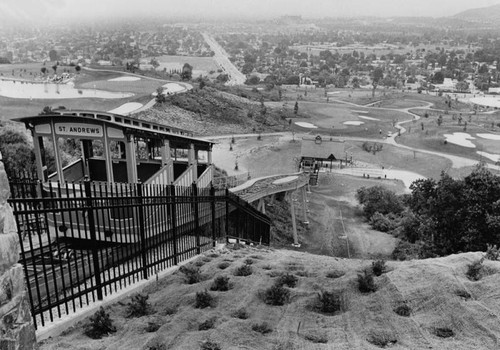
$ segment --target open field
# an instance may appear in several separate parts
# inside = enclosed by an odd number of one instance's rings
[[[376,349],[388,347],[392,349],[441,349],[445,350],[494,349],[500,333],[498,318],[500,311],[498,294],[500,262],[485,261],[487,272],[480,281],[474,282],[466,278],[467,265],[480,258],[482,253],[466,253],[443,258],[401,262],[388,262],[386,273],[374,278],[375,292],[361,293],[358,288],[357,275],[371,266],[371,261],[352,259],[342,259],[290,251],[265,248],[230,248],[207,253],[190,265],[199,266],[202,277],[200,283],[186,284],[184,275],[178,271],[146,286],[141,292],[148,296],[151,309],[144,317],[126,317],[129,298],[105,307],[117,331],[96,341],[83,334],[88,318],[65,330],[61,335],[40,342],[41,350],[69,349],[90,349],[131,350],[156,348],[193,350],[202,348],[203,343],[209,341],[223,349],[255,349],[262,350],[291,349]],[[285,287],[289,294],[280,307],[266,304],[265,292],[283,274],[293,274],[297,280],[296,287]],[[338,310],[330,313],[320,311],[318,293],[334,291],[339,297]],[[209,291],[216,276],[228,276],[231,289],[225,292]],[[195,308],[196,293],[207,291],[214,298],[210,307]],[[252,274],[248,276],[234,276],[235,270],[250,261]],[[407,317],[396,313],[396,308],[406,305]],[[229,266],[223,270],[218,267],[222,262]]]

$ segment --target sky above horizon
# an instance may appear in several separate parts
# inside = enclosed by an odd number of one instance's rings
[[[381,17],[398,16],[424,16],[435,17],[450,16],[468,9],[484,7],[500,4],[500,0],[476,0],[472,2],[467,0],[315,0],[162,0],[10,0],[0,0],[0,18],[18,21],[43,21],[63,18],[128,17],[136,15],[145,16],[149,15],[170,17],[217,18],[225,17],[252,18],[260,17],[265,18],[287,15],[301,15],[305,17],[334,17],[377,16]]]

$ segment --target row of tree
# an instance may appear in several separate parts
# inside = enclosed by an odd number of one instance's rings
[[[500,177],[496,176],[483,165],[479,165],[471,174],[462,179],[454,179],[443,172],[439,181],[433,179],[417,180],[410,186],[411,194],[399,196],[381,186],[377,186],[369,188],[360,188],[357,192],[357,199],[363,207],[363,213],[374,229],[391,233],[404,240],[420,246],[419,257],[438,256],[467,251],[484,251],[488,244],[500,244]]]

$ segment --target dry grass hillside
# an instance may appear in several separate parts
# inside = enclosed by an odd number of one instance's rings
[[[207,253],[185,267],[145,288],[142,293],[149,297],[150,308],[148,314],[140,317],[130,317],[130,298],[106,308],[117,331],[100,339],[92,339],[83,334],[87,320],[64,332],[61,336],[43,341],[40,345],[41,350],[58,349],[271,349],[376,349],[384,347],[394,349],[498,349],[500,303],[499,280],[500,262],[485,260],[476,282],[466,276],[470,264],[482,257],[482,253],[466,253],[443,258],[401,262],[387,262],[386,271],[373,279],[376,291],[361,293],[358,287],[358,274],[373,267],[371,260],[342,259],[284,250],[237,246]],[[215,279],[220,276],[228,277],[218,279],[217,287],[230,286],[228,291],[212,291]],[[195,274],[198,267],[200,275]]]
[[[196,135],[209,135],[232,134],[256,132],[283,131],[285,123],[280,116],[280,112],[275,108],[271,108],[268,104],[264,103],[265,108],[258,102],[241,97],[209,87],[193,90],[188,93],[169,96],[166,102],[154,105],[153,109],[134,115],[139,118],[162,123],[176,127],[193,131]]]

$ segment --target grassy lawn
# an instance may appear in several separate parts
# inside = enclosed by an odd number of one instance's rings
[[[418,152],[415,153],[412,151],[384,144],[382,151],[376,153],[375,155],[362,149],[363,142],[356,142],[350,141],[346,143],[346,151],[349,155],[352,154],[354,161],[358,161],[375,165],[389,169],[398,169],[411,171],[422,175],[426,177],[439,178],[441,171],[448,171],[451,167],[452,163],[448,160],[440,157]]]
[[[299,102],[299,112],[297,116],[293,118],[293,122],[307,122],[316,125],[319,129],[309,129],[294,125],[295,129],[302,132],[309,131],[313,133],[325,133],[332,136],[354,136],[359,137],[382,138],[386,136],[388,132],[393,132],[397,130],[393,127],[394,120],[407,120],[412,118],[406,114],[395,111],[386,110],[368,109],[369,113],[359,113],[355,111],[364,109],[357,107],[335,103],[322,103],[306,102]],[[360,125],[345,125],[344,122],[357,121],[364,122]],[[358,117],[358,116],[373,118],[380,120],[371,120]]]

